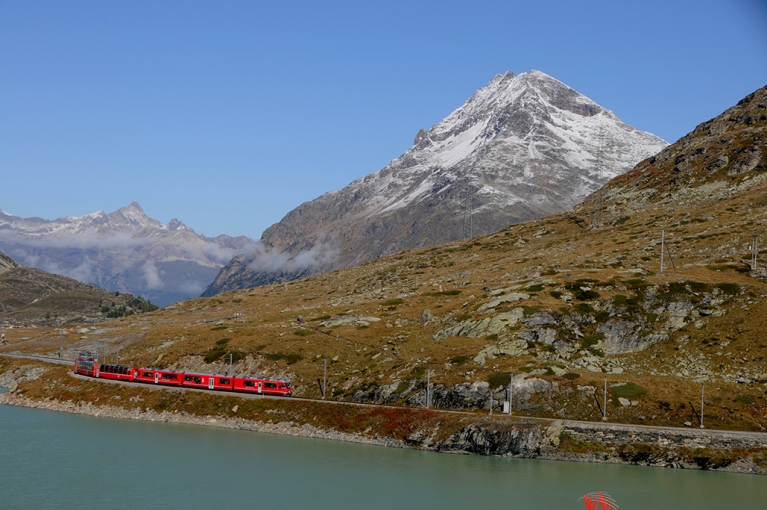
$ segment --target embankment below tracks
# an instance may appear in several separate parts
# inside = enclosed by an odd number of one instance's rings
[[[294,399],[245,398],[241,396],[143,385],[119,385],[97,380],[71,377],[68,368],[27,360],[6,360],[0,364],[0,384],[12,390],[0,395],[0,403],[102,417],[193,424],[403,448],[412,448],[438,452],[520,457],[538,459],[627,464],[759,474],[767,474],[767,434],[763,433],[684,428],[654,427],[596,422],[536,419],[522,417],[370,405],[338,405],[328,402]]]

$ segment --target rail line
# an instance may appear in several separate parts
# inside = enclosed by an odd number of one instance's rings
[[[709,436],[750,438],[763,439],[767,445],[767,432],[738,431],[714,429],[702,429],[620,423],[586,421],[576,420],[547,418],[519,415],[510,415],[495,413],[492,418],[510,421],[528,420],[533,422],[550,423],[558,420],[566,427],[585,427],[604,430],[631,430],[670,434],[681,434],[691,436]],[[391,408],[416,409],[411,407],[357,402],[350,402],[302,397],[286,397],[275,395],[254,394],[186,387],[167,386],[120,380],[96,378],[76,374],[69,372],[70,376],[79,379],[114,384],[146,388],[154,390],[175,391],[189,391],[226,396],[232,396],[244,399],[266,399],[284,401],[293,401],[362,407],[367,408]],[[73,361],[43,356],[0,353],[0,357],[34,360],[63,365],[74,365]],[[450,409],[428,408],[433,412],[468,416],[481,417],[487,416],[486,412],[454,410]]]

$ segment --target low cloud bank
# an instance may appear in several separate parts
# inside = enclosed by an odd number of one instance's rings
[[[265,273],[278,273],[283,272],[296,273],[311,269],[331,263],[340,253],[333,242],[319,241],[310,249],[304,250],[294,255],[289,252],[266,246],[262,242],[253,243],[245,248],[246,259],[249,260],[247,267],[250,271]]]

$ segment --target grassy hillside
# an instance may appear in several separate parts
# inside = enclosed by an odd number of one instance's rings
[[[515,373],[515,408],[527,415],[599,420],[604,380],[609,384],[608,413],[610,420],[661,425],[698,424],[702,382],[706,392],[705,422],[709,427],[760,430],[767,428],[767,343],[764,334],[767,318],[766,250],[759,250],[757,270],[751,268],[749,247],[755,234],[767,248],[767,162],[765,142],[767,91],[763,90],[610,184],[574,210],[463,241],[384,257],[354,268],[296,281],[190,300],[146,315],[119,319],[99,333],[112,357],[120,346],[120,362],[225,373],[232,357],[234,373],[289,378],[298,396],[319,397],[325,362],[328,374],[328,398],[423,405],[425,380],[430,372],[437,406],[486,410],[491,392],[496,400],[505,398],[502,388]],[[51,352],[58,348],[58,338],[14,329],[5,349]],[[73,333],[66,337],[70,351],[89,346],[95,334]],[[661,231],[666,231],[665,271],[660,272]]]

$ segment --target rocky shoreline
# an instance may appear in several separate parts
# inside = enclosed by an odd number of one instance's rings
[[[170,410],[156,410],[140,407],[138,402],[129,408],[77,399],[63,401],[52,397],[32,398],[21,393],[20,385],[40,379],[47,370],[31,364],[0,373],[0,385],[10,389],[0,395],[0,404],[19,406],[93,416],[209,426],[398,448],[409,448],[437,452],[552,460],[639,465],[674,468],[711,470],[755,474],[767,474],[767,434],[716,430],[653,427],[626,424],[512,417],[506,415],[486,416],[460,414],[461,429],[447,436],[439,434],[440,421],[415,428],[403,438],[369,429],[361,433],[340,432],[326,425],[321,427],[288,420],[275,422],[254,420],[236,416],[223,416],[216,413],[205,415],[189,413],[182,409]],[[441,421],[455,419],[455,414],[445,414]],[[237,413],[237,404],[231,411]]]
[[[271,423],[254,421],[236,417],[198,416],[185,413],[122,408],[106,405],[95,405],[90,402],[60,402],[53,399],[35,400],[12,392],[0,393],[0,404],[11,405],[91,416],[210,426],[267,433],[331,440],[397,448],[411,448],[437,452],[498,456],[508,456],[533,459],[639,465],[688,469],[701,469],[753,474],[767,474],[767,470],[745,456],[735,459],[715,452],[740,451],[767,446],[767,441],[757,438],[745,439],[733,433],[708,434],[704,431],[692,430],[671,434],[619,424],[596,424],[555,421],[551,422],[522,420],[510,427],[489,422],[469,425],[445,441],[431,442],[430,438],[434,431],[420,431],[403,440],[376,435],[370,436],[323,429],[307,424],[300,425],[290,422]],[[592,451],[584,452],[565,451],[559,447],[567,440],[588,444]],[[688,452],[701,452],[699,456],[680,453],[680,447]]]
[[[389,438],[364,436],[317,428],[308,424],[298,425],[288,422],[274,423],[260,422],[236,418],[206,416],[202,417],[185,413],[161,412],[136,408],[128,410],[118,407],[106,405],[94,405],[89,402],[60,402],[56,400],[35,400],[10,392],[0,394],[0,403],[9,405],[99,417],[140,420],[156,422],[178,423],[218,427],[267,433],[341,441],[380,446],[403,448],[408,447],[405,442]]]

